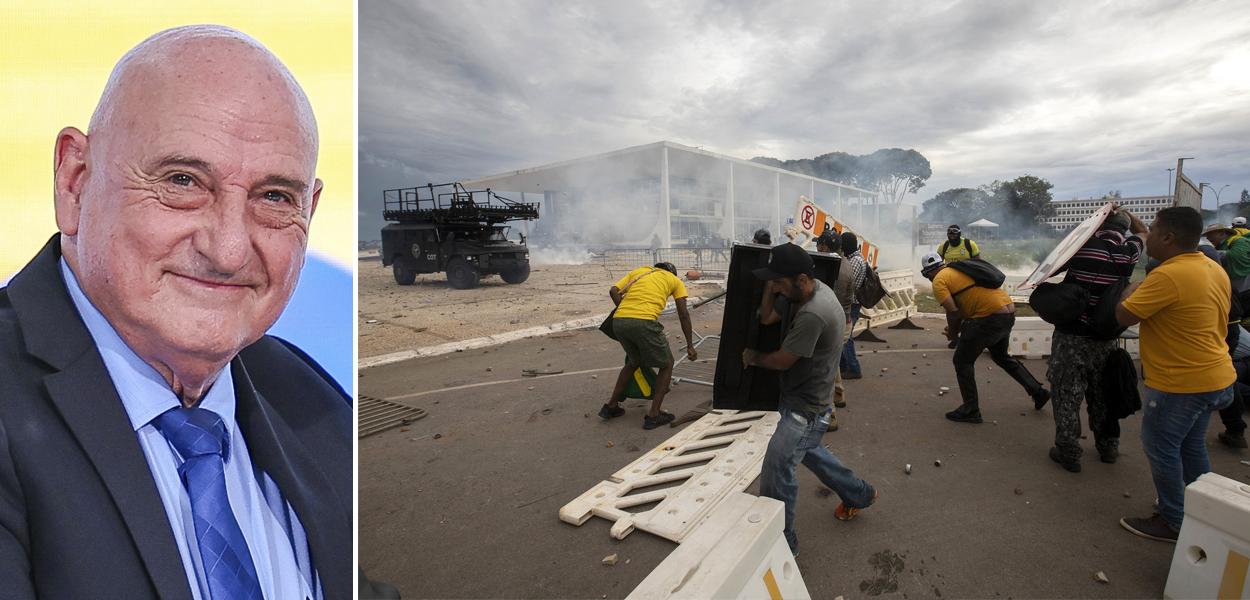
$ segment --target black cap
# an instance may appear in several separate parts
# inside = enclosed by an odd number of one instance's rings
[[[770,260],[767,267],[756,269],[753,272],[756,277],[763,280],[770,280],[802,274],[812,275],[814,271],[814,263],[807,251],[792,243],[785,243],[772,248],[770,252]]]

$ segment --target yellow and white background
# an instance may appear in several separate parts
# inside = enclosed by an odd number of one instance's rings
[[[353,1],[302,2],[293,0],[192,2],[186,1],[110,2],[100,1],[36,2],[0,0],[0,283],[7,280],[28,262],[56,230],[52,194],[52,161],[54,137],[62,127],[72,125],[84,130],[114,63],[130,48],[157,31],[181,25],[211,23],[235,27],[262,42],[286,64],[307,93],[317,118],[321,143],[317,173],[326,185],[311,226],[309,256],[293,301],[271,332],[293,342],[319,361],[349,393],[353,393],[353,266],[356,261],[355,227],[353,43]]]

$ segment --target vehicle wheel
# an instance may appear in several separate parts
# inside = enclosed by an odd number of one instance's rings
[[[480,275],[474,266],[462,257],[457,257],[448,261],[446,269],[447,278],[450,285],[456,289],[469,289],[477,287],[480,280]]]
[[[501,277],[507,284],[520,284],[527,280],[530,273],[530,267],[528,263],[524,263],[513,268],[507,269],[500,272]]]
[[[394,278],[399,285],[411,285],[415,282],[416,272],[413,270],[408,269],[403,266],[400,261],[397,261],[392,264]]]

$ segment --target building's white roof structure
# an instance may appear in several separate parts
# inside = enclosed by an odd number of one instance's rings
[[[975,222],[969,224],[968,227],[986,227],[995,228],[1000,226],[998,224],[983,218]]]

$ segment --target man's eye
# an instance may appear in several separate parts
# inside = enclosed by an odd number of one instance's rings
[[[291,197],[284,193],[276,191],[269,191],[264,193],[264,198],[268,201],[276,203],[287,203],[291,202]]]
[[[178,173],[169,178],[170,182],[178,186],[184,187],[188,187],[194,184],[194,179],[189,175],[182,173]]]

